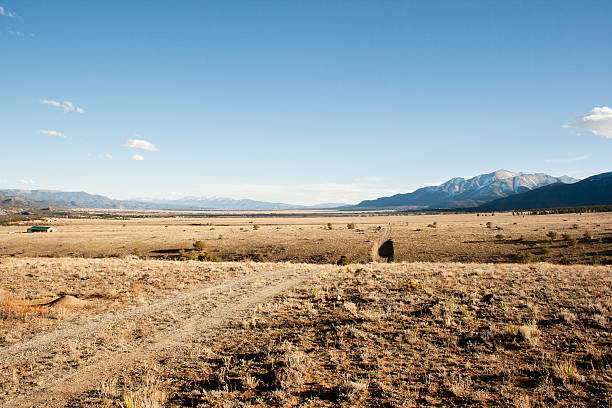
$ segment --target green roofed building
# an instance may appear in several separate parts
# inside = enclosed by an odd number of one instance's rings
[[[49,226],[34,226],[29,228],[28,228],[27,232],[29,233],[40,232],[54,232],[58,231],[56,229]]]

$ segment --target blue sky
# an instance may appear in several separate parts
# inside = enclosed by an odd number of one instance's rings
[[[54,189],[97,193],[116,198],[202,196],[222,196],[306,204],[322,202],[355,202],[439,183],[456,176],[472,176],[500,169],[584,177],[612,169],[612,41],[612,2],[514,1],[507,2],[369,1],[150,1],[146,2],[32,1],[0,0],[0,139],[3,153],[0,188]]]

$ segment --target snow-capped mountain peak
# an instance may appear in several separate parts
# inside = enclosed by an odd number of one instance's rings
[[[408,194],[400,194],[390,197],[385,197],[375,200],[363,201],[358,206],[386,207],[411,206],[426,208],[441,207],[466,207],[475,206],[486,202],[535,189],[549,184],[574,182],[578,181],[567,176],[555,177],[541,173],[535,173],[531,174],[500,169],[494,172],[480,175],[470,178],[455,177],[438,186],[425,187]]]

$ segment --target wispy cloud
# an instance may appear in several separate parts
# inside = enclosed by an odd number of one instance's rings
[[[56,136],[62,138],[66,138],[66,136],[62,133],[57,131],[51,130],[40,130],[39,133],[46,135],[52,136]]]
[[[12,30],[14,29],[8,28],[7,31],[9,34],[18,37],[25,37],[25,34],[23,32]]]
[[[573,128],[573,129],[589,131],[596,135],[611,139],[612,139],[612,108],[605,106],[596,107],[589,111],[587,115],[576,117],[575,122],[564,125],[565,128]]]
[[[0,6],[0,16],[11,17],[9,18],[15,17],[15,13],[11,12],[10,12],[4,8],[5,7]]]
[[[108,154],[104,154],[103,157],[107,159],[112,159],[113,157],[112,155],[107,153]]]
[[[159,151],[159,149],[150,142],[145,140],[135,139],[130,139],[132,140],[127,140],[122,146],[129,148],[142,149],[142,150],[153,151]]]
[[[20,179],[19,182],[23,184],[35,184],[35,181],[31,179]]]
[[[367,182],[374,183],[379,183],[383,181],[383,179],[379,177],[369,176],[371,177],[365,177],[365,179],[363,179]]]
[[[557,158],[545,159],[544,162],[547,163],[568,163],[580,161],[585,160],[589,158],[589,156],[585,155],[581,156],[565,158]]]
[[[139,161],[143,161],[144,159],[143,155],[135,154],[130,157],[133,160]]]
[[[62,102],[52,100],[48,100],[44,99],[39,101],[41,102],[41,103],[60,108],[64,110],[64,112],[71,112],[84,113],[84,110],[82,108],[75,106],[72,102],[68,101]]]

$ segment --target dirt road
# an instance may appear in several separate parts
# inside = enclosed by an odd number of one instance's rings
[[[29,368],[27,378],[14,378],[15,385],[0,403],[4,407],[64,407],[72,396],[94,389],[104,380],[134,362],[169,352],[182,344],[207,335],[219,328],[241,324],[258,305],[310,278],[315,272],[292,268],[275,270],[262,274],[254,274],[201,287],[150,304],[132,307],[119,313],[110,313],[92,318],[85,324],[66,324],[50,332],[0,350],[0,374],[11,377],[17,366]]]

